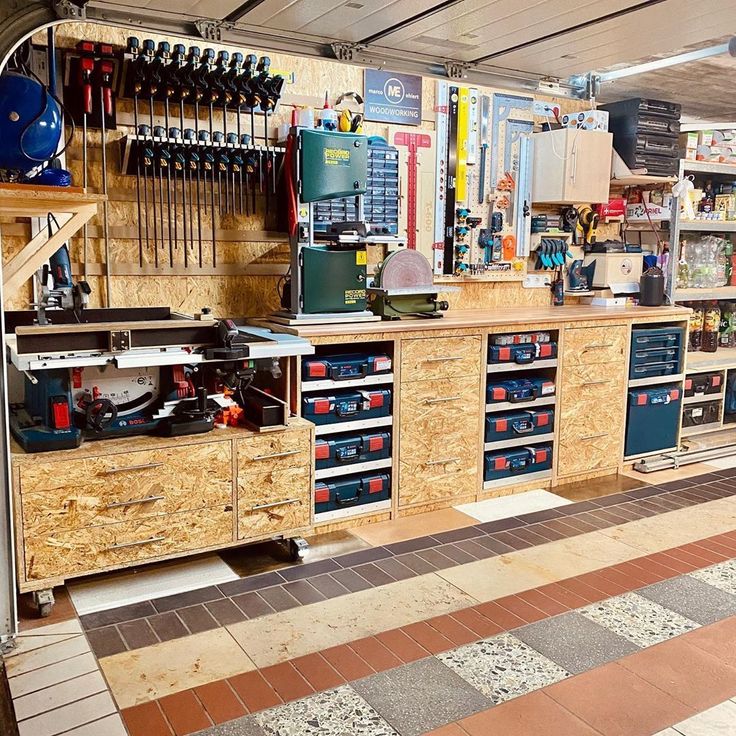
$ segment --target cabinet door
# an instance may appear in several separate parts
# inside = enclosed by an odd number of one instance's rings
[[[608,201],[612,151],[612,134],[599,131],[589,131],[581,130],[571,132],[572,137],[570,146],[564,197],[565,201],[598,203]]]

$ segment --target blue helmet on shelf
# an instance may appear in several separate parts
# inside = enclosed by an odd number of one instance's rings
[[[57,150],[62,133],[62,120],[60,106],[49,93],[46,87],[32,78],[13,72],[5,72],[0,77],[0,169],[16,171],[27,173],[36,167],[52,158]]]

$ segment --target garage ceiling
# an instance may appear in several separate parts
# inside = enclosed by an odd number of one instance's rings
[[[531,78],[548,77],[563,79],[590,71],[602,71],[713,44],[736,31],[736,3],[719,0],[564,0],[444,0],[178,0],[174,11],[170,0],[91,0],[89,8],[143,15],[149,20],[158,18],[164,23],[211,19],[225,22],[224,28],[241,36],[273,40],[281,50],[304,54],[308,47],[330,57],[332,43],[355,44],[364,56],[372,54],[397,68],[402,59],[412,58],[426,64],[456,61],[471,64],[471,71],[513,70]],[[711,109],[718,106],[711,88],[706,96],[702,90],[714,80],[707,77],[692,85],[691,69],[705,74],[717,68],[726,80],[736,68],[736,61],[728,58],[678,67],[624,80],[603,88],[601,98],[618,98],[642,89],[652,96],[662,86],[664,96],[674,96],[693,108],[706,99]],[[680,74],[686,75],[687,84],[676,85]],[[727,114],[722,105],[717,114]]]

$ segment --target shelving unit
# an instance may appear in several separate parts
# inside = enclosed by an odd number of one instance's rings
[[[681,220],[679,224],[680,231],[711,232],[736,232],[736,221],[716,220]]]
[[[368,419],[322,425],[317,425],[315,431],[317,437],[339,433],[358,431],[382,427],[390,427],[393,422],[393,416],[387,416]]]
[[[552,406],[556,406],[556,395],[551,395],[544,397],[540,397],[532,401],[526,402],[504,402],[490,403],[486,404],[486,413],[502,411],[508,411],[538,408]]]
[[[554,439],[554,432],[545,434],[525,436],[494,442],[486,442],[484,445],[484,450],[497,450],[518,447],[528,445],[532,443],[552,442]]]
[[[550,480],[552,477],[552,470],[543,470],[538,472],[515,475],[508,478],[486,481],[484,481],[483,490],[489,490],[511,486],[529,482],[542,481]]]
[[[303,382],[301,389],[302,393],[308,393],[355,388],[363,388],[390,385],[394,383],[394,377],[393,373],[389,373],[380,375],[351,380],[337,381],[331,379]]]
[[[315,471],[315,480],[322,480],[328,478],[338,477],[343,475],[366,472],[383,469],[390,469],[392,464],[391,458],[384,459],[332,468],[319,469]]]
[[[545,368],[556,368],[558,364],[557,359],[544,359],[525,364],[489,364],[487,367],[487,374],[506,373],[511,372],[537,370]]]
[[[638,388],[670,383],[681,383],[685,377],[685,373],[679,373],[663,376],[658,376],[636,379],[630,379],[627,385],[631,388]]]

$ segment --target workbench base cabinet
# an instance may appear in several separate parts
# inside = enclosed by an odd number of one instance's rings
[[[297,419],[287,428],[261,433],[240,429],[217,430],[214,434],[183,438],[140,437],[89,443],[77,449],[30,456],[14,445],[12,455],[16,508],[19,587],[21,592],[47,590],[70,578],[265,540],[297,537],[312,526],[312,492],[314,427]],[[295,542],[289,546],[290,556],[297,557],[305,545]],[[39,596],[39,612],[49,612],[49,597]]]

